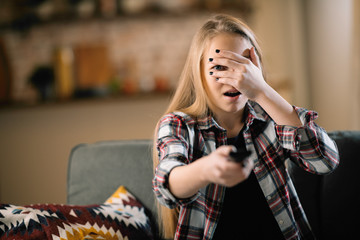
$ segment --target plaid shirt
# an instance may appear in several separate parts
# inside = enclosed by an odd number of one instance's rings
[[[247,116],[244,128],[244,137],[247,149],[253,151],[250,157],[254,162],[254,172],[269,206],[283,234],[286,239],[314,239],[312,232],[284,163],[288,158],[307,171],[316,174],[326,174],[334,170],[339,163],[339,157],[336,145],[329,137],[325,131],[313,122],[317,117],[316,113],[302,108],[294,107],[303,125],[302,127],[283,126],[277,125],[273,121],[259,105],[253,102],[247,102]],[[155,176],[153,180],[153,190],[160,203],[170,208],[180,207],[178,223],[174,239],[212,239],[221,211],[226,187],[216,184],[211,184],[201,189],[192,197],[188,199],[178,199],[169,191],[168,178],[172,169],[192,162],[213,152],[217,147],[227,144],[226,130],[221,127],[211,116],[201,119],[194,119],[181,112],[166,114],[159,122],[157,146],[160,162],[155,171]]]

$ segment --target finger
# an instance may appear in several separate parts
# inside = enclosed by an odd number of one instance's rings
[[[236,84],[236,80],[235,80],[232,78],[223,77],[219,78],[218,77],[215,79],[217,83],[219,83],[231,86],[233,87],[240,92],[241,92],[238,88]]]
[[[231,59],[225,58],[212,58],[210,62],[209,60],[209,67],[210,71],[223,71],[227,70],[234,71],[242,71],[244,67],[243,64]]]
[[[237,75],[239,74],[234,74],[234,72],[232,72],[225,70],[221,71],[211,70],[211,72],[209,72],[210,75],[216,79],[217,78],[228,78],[235,79],[235,76],[233,75]]]
[[[248,64],[252,61],[247,57],[242,55],[228,50],[227,50],[222,49],[218,51],[220,52],[216,52],[215,55],[214,59],[218,57],[221,57],[231,59],[236,61],[240,63]]]
[[[259,69],[260,65],[260,60],[257,54],[256,55],[255,47],[252,47],[250,51],[250,58],[254,65],[258,67]]]
[[[248,158],[242,162],[242,167],[248,171],[251,171],[253,169],[254,165],[253,159],[252,161],[250,158]]]
[[[216,81],[219,83],[230,85],[237,89],[238,83],[240,81],[242,81],[243,77],[243,73],[239,71],[239,72],[221,71],[214,71],[216,72],[211,72],[209,73],[214,79]]]
[[[227,155],[228,157],[231,151],[236,151],[236,147],[235,147],[231,145],[223,145],[225,146],[220,146],[216,151],[220,154],[227,157]]]

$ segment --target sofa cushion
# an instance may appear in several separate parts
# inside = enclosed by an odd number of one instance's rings
[[[116,190],[119,185],[123,185],[132,192],[145,207],[151,211],[153,215],[156,214],[155,199],[152,190],[152,185],[153,171],[151,153],[151,140],[121,140],[117,141],[106,141],[89,144],[81,144],[73,148],[70,157],[68,167],[68,178],[67,185],[68,189],[67,204],[98,204],[104,202],[112,192]]]
[[[48,204],[40,204],[25,206],[19,206],[4,204],[0,204],[0,239],[21,239],[25,240],[50,239],[54,240],[67,239],[154,239],[149,218],[145,215],[145,209],[138,200],[122,186],[104,203],[106,204],[80,206],[70,205]]]

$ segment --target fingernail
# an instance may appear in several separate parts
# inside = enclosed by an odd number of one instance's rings
[[[209,61],[212,62],[213,60],[213,58],[209,58]]]
[[[209,72],[210,75],[213,75],[213,72]]]
[[[237,148],[236,147],[232,145],[231,148],[232,146],[232,152],[236,153],[237,152]]]
[[[218,49],[216,49],[215,52],[218,53],[221,51]]]

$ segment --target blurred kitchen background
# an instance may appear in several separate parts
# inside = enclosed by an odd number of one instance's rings
[[[104,140],[129,139],[150,139],[157,120],[165,110],[177,81],[187,55],[192,36],[207,18],[215,13],[227,13],[244,19],[257,34],[263,49],[268,82],[293,104],[316,110],[320,116],[317,122],[328,131],[339,130],[360,130],[360,0],[355,0],[34,0],[0,0],[0,202],[18,204],[43,203],[66,203],[66,185],[67,163],[71,148],[80,143],[89,143]]]

